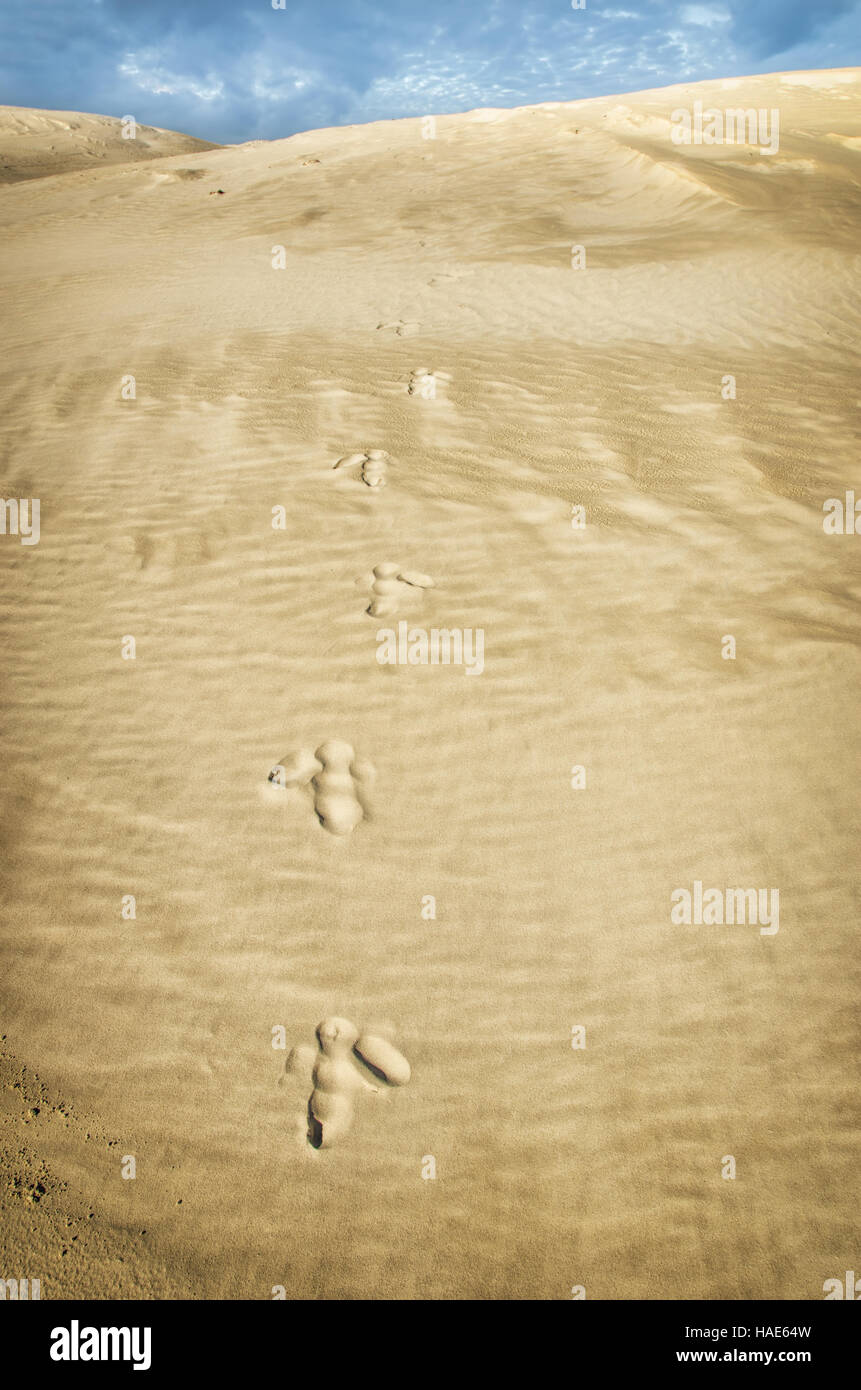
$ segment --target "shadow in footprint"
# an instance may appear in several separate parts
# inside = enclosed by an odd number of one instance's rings
[[[322,1149],[323,1137],[323,1131],[322,1126],[314,1114],[312,1107],[312,1101],[309,1097],[307,1112],[308,1116],[308,1142],[311,1147],[317,1150]]]

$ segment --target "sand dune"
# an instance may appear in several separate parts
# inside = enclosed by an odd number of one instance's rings
[[[609,98],[437,118],[433,140],[409,119],[221,149],[159,131],[127,150],[108,118],[4,110],[2,227],[4,498],[40,500],[39,543],[0,535],[5,649],[4,840],[4,1269],[42,1279],[42,1296],[307,1298],[566,1299],[580,1285],[590,1298],[821,1298],[823,1281],[854,1267],[853,976],[856,841],[859,537],[824,533],[823,502],[858,487],[860,111],[858,70],[743,78]],[[284,1065],[330,1019],[402,1048],[411,1084],[346,1107],[343,1143],[309,1145],[309,1085]],[[694,104],[780,109],[780,149],[673,144],[672,111]],[[672,923],[671,893],[694,885],[780,889],[780,929]],[[378,661],[378,627],[484,633],[484,666]]]
[[[209,142],[174,132],[141,125],[124,127],[122,119],[82,113],[0,106],[0,184],[64,174],[71,172],[185,154],[196,154],[219,147]]]

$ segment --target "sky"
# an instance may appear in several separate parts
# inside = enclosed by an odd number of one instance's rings
[[[180,131],[219,143],[281,138],[305,130],[379,120],[608,95],[712,78],[785,70],[853,66],[861,64],[861,0],[645,0],[574,0],[506,0],[195,0],[0,0],[0,104],[134,116],[139,123]]]

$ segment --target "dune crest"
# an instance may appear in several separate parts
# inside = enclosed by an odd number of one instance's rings
[[[210,142],[176,132],[131,123],[122,119],[85,113],[34,109],[0,105],[0,185],[74,172],[216,150],[221,147]]]

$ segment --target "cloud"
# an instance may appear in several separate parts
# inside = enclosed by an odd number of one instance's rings
[[[129,53],[118,66],[118,72],[141,91],[156,95],[191,95],[203,102],[213,102],[224,94],[224,83],[213,74],[208,74],[203,82],[193,77],[174,73],[161,66],[157,58],[147,53],[139,54]]]
[[[733,18],[729,11],[718,6],[710,6],[701,4],[685,5],[681,10],[680,17],[684,23],[711,28],[729,23]]]

